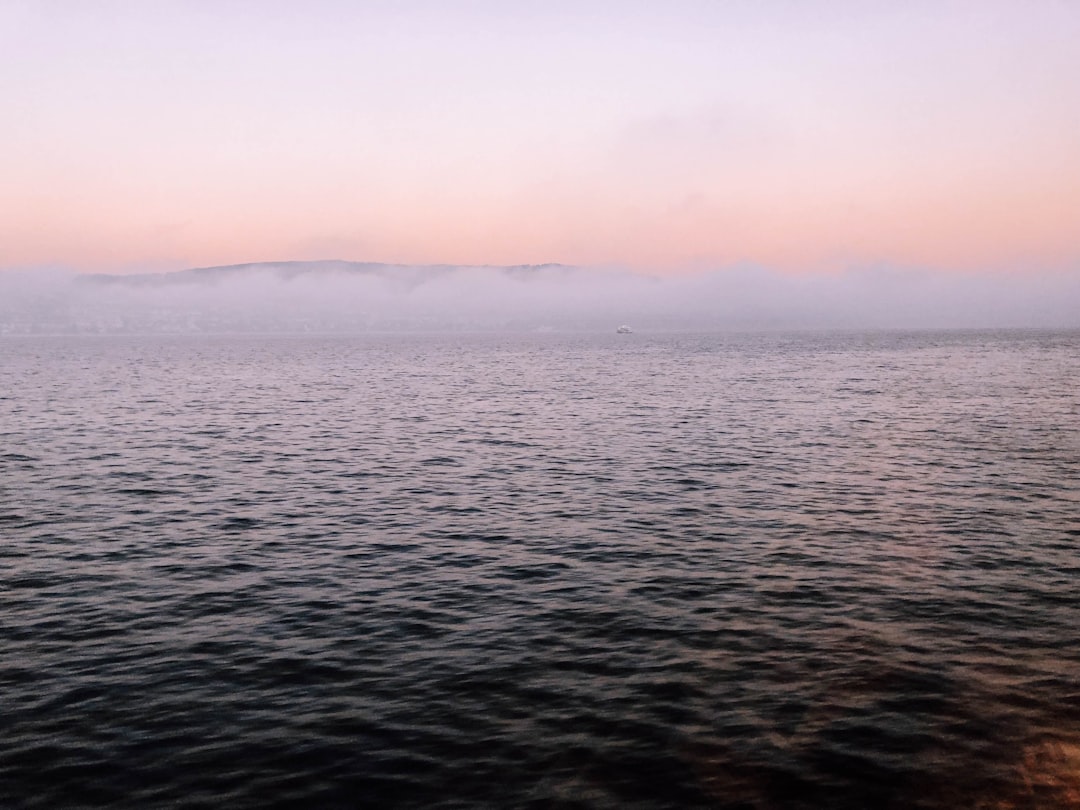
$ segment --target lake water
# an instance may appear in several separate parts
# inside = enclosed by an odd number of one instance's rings
[[[1038,808],[1080,807],[1080,332],[925,332],[765,335],[420,335],[336,337],[24,337],[0,339],[0,807],[36,807]]]

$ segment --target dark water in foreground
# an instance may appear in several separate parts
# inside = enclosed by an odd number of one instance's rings
[[[1008,332],[774,336],[484,336],[316,338],[15,338],[0,341],[0,807],[222,807],[945,808],[1080,808],[1080,334]]]

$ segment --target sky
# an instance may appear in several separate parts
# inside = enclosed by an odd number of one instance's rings
[[[1080,3],[1075,0],[880,2],[732,0],[485,2],[375,2],[0,0],[0,269],[63,268],[80,272],[144,272],[244,262],[317,259],[481,265],[553,262],[674,274],[753,266],[791,274],[917,268],[919,272],[969,274],[1080,273]]]

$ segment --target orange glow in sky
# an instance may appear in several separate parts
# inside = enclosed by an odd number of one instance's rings
[[[127,272],[265,260],[332,258],[413,263],[541,263],[622,265],[664,272],[751,263],[798,273],[887,264],[971,272],[1080,267],[1080,7],[1071,3],[914,3],[895,8],[842,2],[812,4],[813,11],[786,3],[556,4],[524,12],[497,4],[358,4],[319,0],[304,4],[6,4],[0,11],[0,100],[7,112],[0,153],[0,269],[48,266]]]

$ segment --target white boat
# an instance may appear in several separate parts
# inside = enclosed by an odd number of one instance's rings
[[[621,334],[628,334],[632,333],[632,329],[627,325],[624,324],[619,326],[616,330],[616,333]]]

